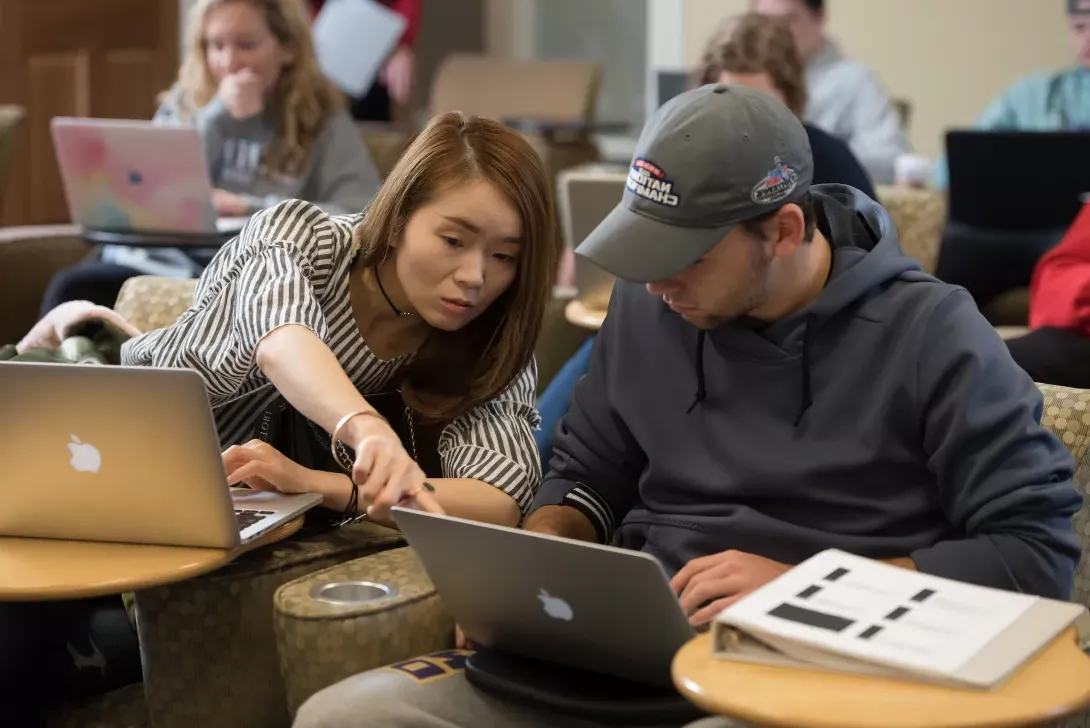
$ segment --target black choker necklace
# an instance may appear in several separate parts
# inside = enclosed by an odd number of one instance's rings
[[[405,316],[409,317],[416,315],[411,312],[405,312],[401,311],[395,306],[385,290],[380,277],[377,266],[376,266],[374,270],[377,284],[384,298],[394,313],[399,316]]]

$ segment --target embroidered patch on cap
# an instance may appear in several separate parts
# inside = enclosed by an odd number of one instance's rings
[[[670,207],[677,207],[681,200],[674,190],[674,183],[668,179],[662,169],[645,158],[636,158],[632,162],[626,183],[626,188],[638,196],[655,203]]]
[[[775,167],[752,189],[751,198],[754,202],[761,204],[771,204],[785,199],[796,187],[799,177],[798,172],[788,166],[777,156],[775,160]]]

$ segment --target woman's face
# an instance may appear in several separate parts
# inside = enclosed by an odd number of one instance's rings
[[[247,70],[258,77],[266,94],[274,88],[284,67],[292,61],[293,55],[273,34],[266,22],[263,12],[256,6],[244,0],[237,0],[213,6],[206,12],[204,23],[204,36],[206,63],[213,78],[218,85],[225,77]]]
[[[394,250],[396,274],[401,288],[411,307],[429,324],[442,330],[454,331],[468,324],[505,292],[515,279],[522,247],[523,226],[520,216],[509,200],[489,182],[477,180],[447,188],[411,216]]]

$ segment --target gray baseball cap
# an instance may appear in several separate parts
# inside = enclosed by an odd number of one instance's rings
[[[798,118],[780,102],[765,93],[738,86],[715,83],[684,92],[663,105],[645,125],[630,167],[622,200],[575,251],[619,278],[637,282],[665,280],[679,273],[714,247],[737,223],[755,218],[805,197],[813,178],[813,161],[808,135]]]

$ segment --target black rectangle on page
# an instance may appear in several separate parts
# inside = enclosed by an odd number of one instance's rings
[[[911,601],[919,603],[923,602],[927,599],[935,594],[935,592],[933,589],[923,589],[911,598]]]
[[[860,633],[859,638],[864,640],[868,640],[876,635],[882,631],[883,627],[877,625],[873,625]]]
[[[802,599],[806,599],[816,594],[821,591],[822,587],[817,585],[812,585],[798,593],[797,598]]]
[[[844,568],[837,568],[825,577],[826,581],[834,582],[849,573],[849,570]]]
[[[885,618],[890,621],[895,621],[906,614],[911,610],[905,607],[897,607],[888,614]]]
[[[771,616],[790,621],[836,632],[840,632],[854,624],[853,620],[788,604],[781,604],[767,613]]]

